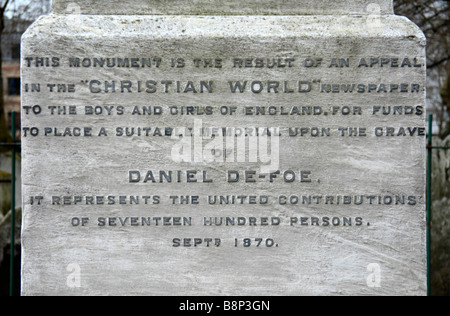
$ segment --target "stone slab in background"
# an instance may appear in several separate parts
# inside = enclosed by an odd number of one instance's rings
[[[374,0],[370,1],[362,0],[308,1],[290,0],[276,1],[272,0],[268,1],[255,0],[243,1],[233,0],[229,1],[191,0],[176,0],[166,1],[162,0],[132,1],[108,0],[53,0],[53,9],[54,13],[63,14],[72,14],[76,13],[87,14],[111,14],[134,15],[146,14],[205,15],[219,15],[223,14],[236,15],[253,15],[257,14],[280,15],[297,15],[301,14],[312,15],[343,14],[341,15],[364,14],[393,14],[393,8],[392,1],[388,0]]]

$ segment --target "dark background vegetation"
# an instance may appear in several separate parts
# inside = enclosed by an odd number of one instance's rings
[[[435,119],[433,133],[436,137],[432,140],[436,146],[450,146],[450,20],[449,1],[435,0],[394,0],[396,14],[406,16],[420,27],[427,38],[427,74],[428,78],[427,91],[428,114],[433,114]],[[450,296],[450,150],[433,150],[432,182],[432,202],[431,247],[431,295]]]

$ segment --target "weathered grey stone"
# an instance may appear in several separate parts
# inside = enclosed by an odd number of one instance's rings
[[[22,38],[22,92],[23,189],[23,249],[22,290],[24,295],[51,294],[80,295],[341,295],[422,295],[426,293],[425,203],[425,39],[419,28],[405,18],[392,15],[231,16],[63,15],[62,1],[55,1],[56,13],[39,19]],[[259,154],[254,160],[251,145],[224,147],[229,139],[220,139],[222,128],[235,128],[232,133],[254,135],[254,127],[280,128],[281,136],[269,136],[271,155],[263,157],[262,143],[268,139],[247,137]],[[163,136],[178,127],[194,128],[205,127],[217,137],[185,138]],[[190,155],[179,151],[193,145]],[[150,106],[145,116],[141,108]],[[217,218],[221,225],[209,224]],[[242,93],[235,82],[241,81]]]
[[[391,0],[345,0],[323,1],[287,0],[279,1],[271,0],[267,1],[255,0],[244,1],[232,0],[173,0],[169,1],[159,0],[122,1],[117,0],[53,0],[53,12],[60,14],[116,14],[129,15],[152,14],[198,15],[254,15],[263,14],[296,15],[300,14],[313,15],[317,15],[340,14],[344,15],[359,14],[393,14],[393,6]]]

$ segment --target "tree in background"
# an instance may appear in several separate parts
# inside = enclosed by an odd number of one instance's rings
[[[435,115],[439,128],[439,136],[444,138],[450,134],[450,29],[449,19],[450,13],[448,1],[428,0],[394,0],[396,13],[408,17],[422,29],[427,38],[427,70],[428,80],[427,95],[429,108]],[[432,200],[431,247],[431,295],[450,295],[450,185],[450,150],[434,150],[433,155],[432,183],[433,185]],[[450,136],[446,140],[434,139],[435,146],[450,146]]]
[[[421,28],[427,38],[427,51],[428,87],[427,92],[429,105],[431,109],[435,114],[439,128],[439,134],[443,139],[450,134],[450,28],[450,6],[448,0],[394,0],[396,14],[407,16]]]
[[[4,106],[4,101],[3,76],[2,67],[0,67],[0,125],[0,142],[11,142],[11,137],[9,133],[8,134],[8,129],[6,121]],[[2,2],[0,9],[0,41],[3,42],[3,36],[5,28],[5,13],[11,0],[7,0]],[[0,50],[0,63],[3,59],[3,55],[1,47]]]
[[[17,32],[18,29],[23,30],[25,29],[24,25],[29,25],[40,16],[49,12],[50,12],[50,0],[1,0],[0,7],[0,39],[2,43],[8,39],[7,34]],[[5,109],[4,108],[4,97],[3,80],[0,80],[0,142],[11,142],[11,136],[7,125]],[[0,47],[0,62],[3,61],[3,53]],[[0,78],[3,78],[2,67],[0,67]]]
[[[0,52],[0,62],[13,59],[19,64],[17,47],[20,42],[20,37],[23,31],[34,21],[41,15],[50,11],[50,0],[0,0],[0,37],[1,41]],[[11,241],[10,236],[10,196],[7,191],[0,190],[3,192],[0,197],[0,296],[9,294],[9,282],[4,282],[4,280],[9,280],[9,270],[10,256],[9,245]],[[4,73],[1,66],[0,69],[0,142],[11,142],[12,138],[7,125],[3,84],[3,75],[9,75]],[[20,271],[20,248],[17,248],[17,244],[20,240],[19,228],[16,231],[16,241],[15,262],[19,267],[16,266],[16,271]],[[9,151],[9,147],[0,146],[0,161],[10,160]],[[20,284],[20,274],[15,272],[14,283],[15,296],[19,294]],[[11,177],[11,173],[0,170],[0,176],[6,178]],[[17,213],[18,218],[15,223],[20,223],[20,213]],[[14,47],[14,57],[12,53],[12,47]]]

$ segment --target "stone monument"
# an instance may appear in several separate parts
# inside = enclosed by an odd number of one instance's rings
[[[425,148],[425,90],[426,74],[425,39],[419,28],[405,18],[394,14],[391,0],[190,1],[53,0],[53,13],[37,20],[22,38],[23,245],[22,295],[408,295],[426,295]]]

